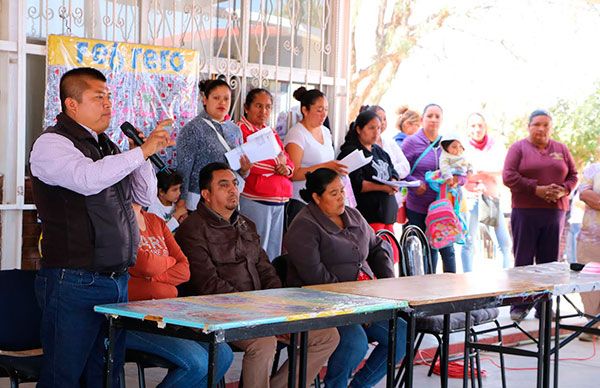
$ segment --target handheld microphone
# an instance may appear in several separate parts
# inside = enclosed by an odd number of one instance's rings
[[[144,140],[139,136],[138,132],[132,124],[127,121],[125,121],[120,127],[123,133],[137,145],[140,146],[144,144]],[[160,170],[158,171],[164,171],[170,174],[170,172],[163,160],[157,155],[153,153],[149,158],[152,163]]]

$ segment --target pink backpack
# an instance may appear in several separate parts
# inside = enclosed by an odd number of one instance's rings
[[[454,208],[451,202],[447,197],[446,192],[446,184],[442,184],[440,187],[439,199],[431,203],[428,209],[425,221],[426,227],[426,235],[429,241],[430,246],[435,249],[440,249],[451,245],[455,243],[460,243],[464,238],[464,231],[461,223],[455,212]]]

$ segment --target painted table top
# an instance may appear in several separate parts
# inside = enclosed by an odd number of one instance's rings
[[[141,301],[95,306],[95,312],[138,319],[158,321],[159,327],[168,324],[201,329],[206,332],[299,320],[397,309],[408,306],[405,301],[332,293],[299,288],[283,288],[266,290],[224,294]]]
[[[488,297],[512,296],[549,291],[551,287],[547,284],[531,282],[521,276],[515,276],[507,271],[497,271],[460,274],[453,274],[449,273],[363,281],[336,283],[307,287],[316,290],[401,300],[407,300],[410,306],[416,306]]]
[[[556,295],[562,295],[572,293],[595,291],[600,291],[600,274],[592,274],[579,272],[570,270],[569,264],[564,262],[555,262],[543,264],[512,268],[506,271],[510,273],[512,277],[522,279],[527,281],[550,286],[552,291]]]

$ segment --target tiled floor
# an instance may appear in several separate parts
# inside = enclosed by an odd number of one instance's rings
[[[583,342],[575,340],[561,350],[560,356],[561,360],[560,367],[559,386],[567,388],[575,387],[580,388],[596,388],[600,386],[600,348],[600,340],[595,343]],[[506,363],[508,368],[514,368],[507,371],[507,386],[511,388],[530,387],[535,387],[535,359],[513,356],[506,356]],[[482,353],[482,368],[487,374],[483,381],[485,387],[501,387],[500,370],[497,366],[499,362],[498,355]],[[439,387],[439,376],[427,377],[427,366],[416,366],[414,387]],[[148,388],[157,386],[164,375],[164,371],[159,369],[149,369],[146,374]],[[228,382],[236,381],[240,375],[241,354],[237,353],[236,358],[226,377]],[[136,368],[132,365],[126,365],[127,387],[137,387]],[[532,314],[523,324],[524,328],[533,329],[537,327],[537,321]],[[501,308],[500,322],[509,322],[508,308]],[[449,388],[462,387],[462,381],[458,379],[450,379]],[[8,388],[9,384],[7,379],[0,379],[0,388]],[[425,341],[423,348],[432,347],[435,342],[431,339]],[[461,335],[457,335],[450,339],[453,343],[461,340]],[[534,348],[531,344],[524,343],[519,346],[526,348]],[[22,387],[33,387],[33,384],[23,384]],[[382,382],[376,387],[384,387],[386,382]],[[573,299],[578,300],[577,295]]]

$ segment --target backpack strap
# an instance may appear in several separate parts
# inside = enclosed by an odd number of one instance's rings
[[[447,183],[444,182],[444,183],[440,185],[439,198],[442,199],[447,198]]]
[[[455,199],[454,207],[455,213],[458,215],[456,216],[460,216],[460,206],[462,199],[462,190],[459,188],[457,188],[453,190],[453,194]]]
[[[460,207],[462,199],[462,191],[458,188],[450,188],[449,191],[447,185],[444,181],[444,183],[440,185],[439,199],[448,198],[448,192],[450,192],[454,197],[453,209],[464,231],[468,231],[467,227],[466,222],[460,211]]]
[[[426,155],[438,144],[442,137],[440,134],[428,147],[427,147],[417,159],[413,165],[408,175],[412,175],[415,170],[417,166]]]
[[[454,210],[457,215],[460,214],[460,203],[462,199],[461,190],[456,188],[452,188],[448,189],[448,185],[445,182],[440,185],[439,195],[439,199],[449,199],[448,193],[452,194],[454,198],[453,205]]]

